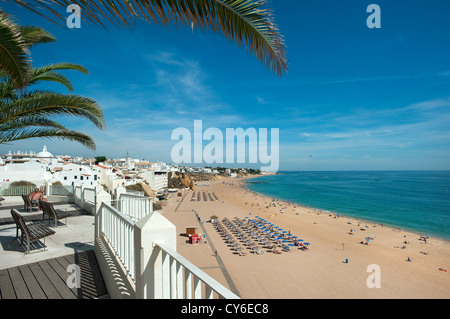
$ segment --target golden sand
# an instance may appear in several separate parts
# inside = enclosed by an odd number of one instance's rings
[[[192,191],[187,192],[184,197],[173,196],[160,212],[176,225],[178,234],[177,251],[219,282],[233,290],[244,299],[355,298],[450,298],[450,242],[430,237],[426,243],[419,239],[421,235],[389,227],[345,217],[339,217],[313,209],[280,202],[267,208],[273,199],[249,191],[244,187],[245,179],[230,179],[214,181],[207,185],[197,187],[195,193],[216,194],[219,200],[204,199],[192,201]],[[291,247],[291,251],[277,254],[266,248],[260,248],[264,253],[259,255],[243,245],[246,256],[241,256],[227,244],[209,220],[212,215],[217,215],[220,221],[225,218],[232,220],[236,217],[242,219],[260,217],[310,243],[309,250],[301,250],[297,247]],[[197,226],[199,233],[203,233],[202,224],[206,232],[206,240],[196,245],[187,244],[184,234],[187,226]],[[215,256],[212,246],[217,251],[219,258]],[[367,243],[366,237],[374,238]]]

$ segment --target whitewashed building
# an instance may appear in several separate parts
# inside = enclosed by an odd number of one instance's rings
[[[157,191],[168,187],[168,172],[166,171],[159,171],[147,170],[149,171],[141,172],[140,175],[145,182],[148,183],[152,190]]]

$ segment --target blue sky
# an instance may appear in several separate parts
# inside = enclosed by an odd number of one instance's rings
[[[193,131],[194,120],[203,120],[203,128],[280,128],[280,170],[370,170],[401,169],[450,169],[450,18],[450,1],[364,1],[360,0],[336,1],[271,0],[276,20],[286,41],[289,71],[281,78],[271,73],[244,49],[217,34],[189,29],[140,24],[132,30],[109,27],[107,31],[97,26],[82,23],[81,30],[61,28],[15,5],[0,3],[3,10],[14,15],[18,23],[42,26],[57,36],[57,42],[35,47],[32,52],[34,66],[63,61],[82,64],[90,70],[89,77],[74,71],[65,73],[74,83],[75,93],[93,98],[102,104],[108,128],[100,132],[87,121],[62,119],[68,127],[88,133],[96,140],[97,150],[91,151],[76,143],[37,139],[0,146],[0,152],[40,150],[44,144],[56,155],[124,157],[127,152],[134,158],[171,162],[171,150],[176,142],[170,140],[173,129],[184,127]],[[381,29],[369,29],[366,24],[367,5],[377,3],[381,9]],[[47,85],[42,88],[65,92],[63,86]]]

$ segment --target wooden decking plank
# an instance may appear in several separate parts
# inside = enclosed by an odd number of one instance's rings
[[[61,267],[66,270],[65,271],[63,275],[62,273],[62,277],[66,283],[67,281],[67,279],[70,275],[72,275],[67,272],[67,267],[70,265],[76,263],[74,262],[70,262],[64,257],[66,256],[61,256],[63,257],[58,257],[53,260],[58,263],[59,263],[60,267]],[[72,291],[77,297],[77,298],[81,299],[81,289],[79,289],[75,287],[71,288],[69,287]]]
[[[98,262],[96,258],[94,250],[91,250],[86,252],[86,257],[88,262],[90,266],[90,272],[92,273],[93,277],[93,281],[97,290],[97,297],[100,297],[108,294],[108,291],[107,291],[105,282],[104,282]]]
[[[9,274],[17,297],[17,299],[31,299],[31,295],[20,272],[18,267],[14,267],[16,268],[12,268],[8,269]]]
[[[74,254],[23,265],[8,269],[0,270],[0,299],[88,299],[104,297],[108,295],[94,252],[94,250],[78,252]],[[81,288],[70,288],[67,284],[67,279],[71,274],[67,272],[67,267],[72,264],[77,264],[80,268],[80,272]]]
[[[61,267],[59,263],[58,263],[53,259],[49,259],[51,260],[42,261],[38,263],[41,268],[55,287],[63,299],[75,299],[78,297],[74,293],[67,285],[66,281],[61,277],[60,272],[66,272],[66,270]]]
[[[29,265],[31,270],[42,288],[43,291],[48,299],[60,299],[62,298],[55,286],[41,268],[38,263],[34,263]]]
[[[10,278],[9,273],[7,269],[3,269],[1,270],[0,271],[0,283],[1,299],[17,299],[12,282]]]
[[[30,265],[22,265],[18,267],[21,274],[27,287],[32,299],[45,299],[47,298],[42,288],[39,283],[36,279],[29,266]]]
[[[106,286],[105,285],[93,250],[88,251],[84,251],[77,253],[73,255],[63,256],[69,264],[77,264],[80,268],[80,275],[81,287],[79,291],[79,298],[87,299],[98,298],[107,294]]]

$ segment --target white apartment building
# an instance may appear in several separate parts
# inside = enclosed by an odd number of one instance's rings
[[[157,191],[168,187],[168,172],[164,171],[157,171],[149,170],[147,171],[141,172],[140,175],[144,181],[148,183],[152,190]]]

